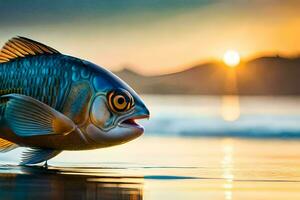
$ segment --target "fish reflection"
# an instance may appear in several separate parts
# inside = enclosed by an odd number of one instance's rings
[[[44,200],[53,199],[60,200],[58,199],[85,200],[94,200],[98,199],[105,200],[112,200],[116,199],[121,200],[138,200],[143,199],[143,189],[142,178],[138,177],[93,176],[69,170],[67,174],[62,169],[53,169],[47,170],[40,168],[21,168],[22,173],[10,174],[0,173],[0,195],[1,199],[23,200],[30,199],[40,199]],[[10,169],[6,169],[7,171],[11,171]]]

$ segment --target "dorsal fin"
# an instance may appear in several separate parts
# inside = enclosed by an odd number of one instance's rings
[[[3,152],[4,153],[14,149],[18,147],[18,145],[16,145],[16,144],[1,138],[0,139],[0,152]]]
[[[0,52],[0,63],[4,63],[18,58],[22,58],[27,56],[31,56],[43,54],[58,54],[60,53],[56,50],[50,47],[43,44],[27,38],[23,37],[15,37],[11,39],[10,39],[3,47]]]

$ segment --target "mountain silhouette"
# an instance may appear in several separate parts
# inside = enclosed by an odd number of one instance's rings
[[[194,66],[179,72],[169,74],[153,76],[143,76],[127,68],[124,69],[115,73],[129,84],[139,93],[152,94],[185,94],[189,95],[193,94],[214,95],[229,95],[233,94],[246,95],[300,95],[300,57],[292,58],[288,58],[277,56],[273,56],[271,57],[261,57],[242,63],[237,67],[233,69],[225,66],[221,63],[207,63]]]

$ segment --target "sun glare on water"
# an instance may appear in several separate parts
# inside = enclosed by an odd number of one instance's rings
[[[240,62],[240,56],[238,52],[233,50],[229,50],[225,52],[223,56],[223,60],[225,64],[229,67],[236,67]]]

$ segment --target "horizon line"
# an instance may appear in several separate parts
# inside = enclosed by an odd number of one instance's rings
[[[129,65],[131,64],[121,65],[120,69],[116,70],[111,70],[115,73],[119,73],[122,72],[126,70],[130,71],[141,76],[149,77],[154,76],[160,76],[173,74],[182,72],[193,68],[202,66],[203,65],[220,64],[224,64],[224,63],[221,58],[211,58],[204,61],[195,61],[185,65],[176,67],[181,69],[160,73],[143,73],[138,70],[134,69],[135,68]],[[295,59],[300,58],[300,51],[299,53],[291,55],[290,53],[289,55],[281,53],[266,53],[262,55],[249,56],[247,59],[241,57],[241,63],[244,64],[250,62],[254,60],[265,58],[276,58],[291,59]]]

